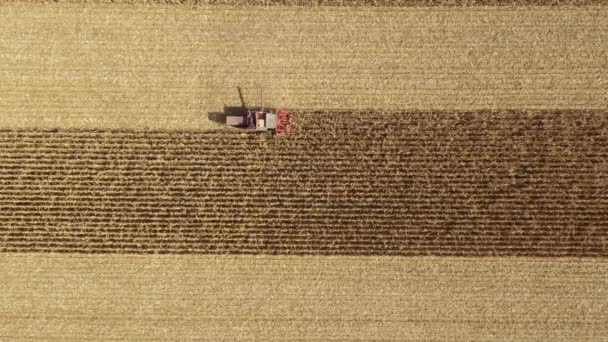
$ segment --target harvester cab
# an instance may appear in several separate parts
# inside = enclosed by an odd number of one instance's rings
[[[249,131],[261,132],[265,133],[274,134],[280,137],[284,137],[288,134],[291,127],[291,117],[290,113],[282,109],[264,108],[263,93],[261,90],[260,99],[261,103],[260,107],[249,108],[245,105],[240,87],[238,87],[239,95],[241,99],[242,106],[245,110],[242,115],[230,115],[226,116],[226,124],[230,126],[240,128]]]

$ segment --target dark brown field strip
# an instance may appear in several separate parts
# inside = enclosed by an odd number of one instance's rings
[[[296,129],[288,139],[224,130],[200,132],[122,131],[0,130],[0,252],[161,253],[318,254],[329,255],[438,255],[608,256],[608,111],[488,111],[484,112],[325,113],[315,112],[296,113]]]

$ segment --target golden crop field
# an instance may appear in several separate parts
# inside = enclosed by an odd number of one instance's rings
[[[572,109],[606,108],[608,104],[608,62],[608,7],[471,7],[277,7],[104,4],[67,3],[35,5],[17,2],[0,5],[0,59],[0,104],[5,114],[0,126],[5,128],[170,129],[202,129],[214,126],[206,118],[207,113],[221,111],[224,106],[240,105],[236,86],[242,86],[248,105],[257,105],[259,89],[263,88],[269,105],[300,110],[376,110],[433,109],[442,110],[485,109]]]
[[[0,341],[191,341],[305,341],[449,341],[472,340],[527,341],[605,341],[608,327],[608,5],[599,0],[23,0],[0,1]],[[286,138],[234,129],[209,119],[221,118],[225,107],[240,106],[239,87],[248,106],[257,106],[262,89],[267,107],[285,107],[293,115],[293,129]]]
[[[547,340],[566,341],[570,340],[601,341],[608,331],[605,321],[607,289],[600,277],[608,271],[608,263],[600,263],[597,259],[539,258],[402,258],[359,256],[346,257],[308,256],[123,255],[17,254],[7,253],[0,260],[1,284],[20,284],[3,289],[3,295],[13,299],[0,306],[0,336],[18,339],[22,336],[58,341],[77,339],[97,340],[101,337],[122,341],[159,340],[372,340],[380,338],[393,341],[414,340]]]

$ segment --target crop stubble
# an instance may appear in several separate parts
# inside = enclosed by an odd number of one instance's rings
[[[605,7],[507,8],[511,5],[606,5],[594,0],[505,0],[351,1],[360,8],[248,8],[205,5],[346,5],[341,1],[244,0],[178,1],[71,1],[49,6],[22,0],[0,2],[0,102],[3,112],[0,137],[0,283],[0,338],[11,339],[193,339],[388,339],[511,339],[600,340],[606,333],[605,258],[608,254],[608,208],[606,36],[608,21]],[[269,103],[293,108],[332,109],[327,112],[300,110],[295,134],[286,141],[228,131],[195,131],[211,127],[204,114],[238,102],[234,86],[243,86],[248,104],[256,102],[257,81],[263,81]],[[384,112],[404,108],[467,109],[472,112]],[[200,255],[75,255],[79,253],[184,253]],[[489,108],[555,108],[547,111],[474,111]],[[217,256],[213,253],[295,254],[291,256]],[[365,6],[404,6],[439,5],[435,8],[374,9]],[[507,5],[507,7],[449,8],[445,5]],[[341,108],[356,108],[359,112],[335,112]],[[57,127],[87,130],[44,130]]]
[[[50,341],[112,339],[119,340],[248,340],[280,341],[305,340],[375,340],[381,335],[382,340],[510,340],[601,341],[608,333],[608,287],[604,276],[608,271],[608,262],[595,258],[474,258],[281,256],[147,255],[76,255],[72,254],[4,253],[0,259],[0,285],[4,284],[0,304],[0,336],[12,340],[42,339]]]
[[[224,105],[239,105],[236,86],[242,85],[248,105],[257,104],[258,89],[263,85],[268,105],[309,110],[338,110],[346,108],[359,110],[450,109],[584,109],[608,107],[608,57],[608,8],[595,6],[537,7],[316,7],[170,6],[153,2],[147,5],[88,3],[32,4],[27,1],[0,5],[0,104],[3,110],[2,128],[166,129],[189,130],[213,127],[205,119],[207,111],[220,111]]]
[[[2,131],[0,137],[0,215],[5,228],[0,235],[0,251],[44,251],[102,253],[251,253],[276,254],[494,255],[607,256],[608,156],[608,113],[595,111],[483,112],[357,112],[351,113],[297,112],[296,132],[286,140],[229,130],[168,132],[120,131]]]

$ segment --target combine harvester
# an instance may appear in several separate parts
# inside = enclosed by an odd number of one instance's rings
[[[242,106],[246,110],[243,114],[226,116],[226,124],[229,126],[239,128],[247,131],[273,134],[279,137],[283,137],[287,136],[291,128],[291,117],[290,113],[282,109],[264,108],[263,92],[260,90],[260,107],[248,108],[246,106],[240,88],[238,88]]]

